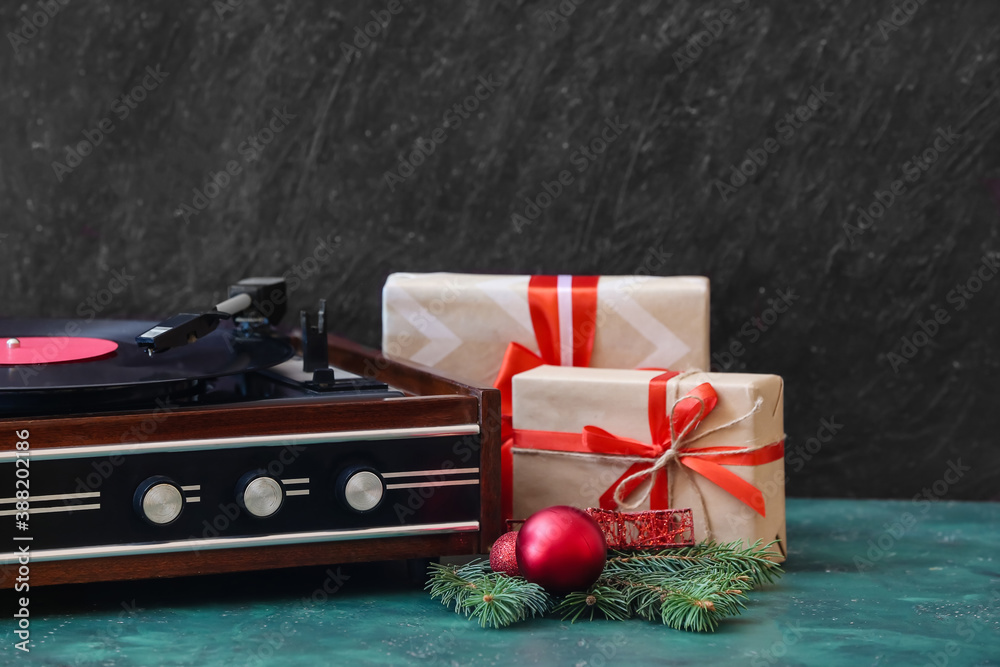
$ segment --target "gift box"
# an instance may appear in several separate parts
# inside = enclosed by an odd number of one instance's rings
[[[579,368],[542,366],[513,377],[513,516],[523,518],[552,505],[628,510],[691,508],[694,514],[694,539],[772,543],[778,561],[786,555],[784,482],[783,381],[774,375]]]
[[[506,391],[512,374],[542,364],[620,368],[656,367],[683,370],[709,366],[709,283],[707,277],[478,275],[443,273],[397,273],[389,276],[383,290],[383,352],[390,357],[416,362],[477,386],[497,386]]]

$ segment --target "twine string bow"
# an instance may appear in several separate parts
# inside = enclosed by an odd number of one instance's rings
[[[672,406],[669,418],[670,439],[664,451],[652,466],[631,474],[623,478],[616,484],[613,496],[617,505],[624,509],[634,509],[644,502],[649,493],[645,493],[631,502],[626,502],[625,497],[627,488],[635,488],[633,482],[641,482],[644,478],[653,476],[660,470],[672,463],[676,462],[686,441],[685,440],[706,414],[706,401],[699,396],[686,396],[678,401]],[[682,400],[695,400],[698,404],[698,412],[694,418],[686,423],[678,435],[676,428],[676,411]],[[695,438],[688,442],[694,442]]]
[[[689,446],[701,439],[751,418],[763,407],[763,399],[759,397],[746,413],[710,429],[695,431],[717,404],[719,398],[710,383],[702,383],[679,399],[667,401],[668,389],[676,397],[681,380],[698,372],[692,371],[678,375],[667,372],[650,380],[648,412],[652,443],[646,443],[612,434],[594,426],[585,426],[582,436],[584,450],[595,453],[629,455],[656,460],[635,462],[600,498],[601,507],[607,509],[635,509],[649,498],[651,510],[671,508],[669,474],[682,474],[694,482],[692,475],[696,473],[716,484],[762,516],[766,515],[763,495],[760,490],[723,466],[730,465],[759,465],[783,457],[783,443],[711,447],[693,450]],[[707,516],[702,489],[698,484],[692,484],[702,508],[702,516]],[[643,492],[627,499],[648,477],[652,480]]]

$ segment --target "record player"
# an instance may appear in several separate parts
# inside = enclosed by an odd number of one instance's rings
[[[1,588],[12,588],[27,566],[30,585],[167,577],[368,560],[404,559],[484,553],[500,533],[500,404],[497,390],[471,387],[326,333],[325,304],[315,313],[302,312],[300,334],[282,337],[274,331],[286,308],[286,286],[281,278],[255,278],[230,286],[229,299],[206,311],[178,315],[162,322],[0,319],[0,540]]]

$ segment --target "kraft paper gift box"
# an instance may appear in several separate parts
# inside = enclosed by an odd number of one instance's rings
[[[651,509],[692,508],[696,540],[777,542],[775,560],[783,560],[787,550],[785,526],[783,431],[783,380],[773,375],[694,372],[679,374],[650,371],[541,366],[513,377],[513,517],[521,520],[553,504],[635,511]]]
[[[684,370],[709,366],[709,280],[703,277],[482,275],[443,273],[397,273],[389,276],[383,290],[383,351],[387,356],[416,362],[475,385],[509,389],[509,377],[519,371],[545,363],[551,364],[617,368],[657,367]],[[498,382],[498,375],[506,359],[507,376]]]

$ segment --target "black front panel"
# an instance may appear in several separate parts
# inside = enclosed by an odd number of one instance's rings
[[[478,521],[480,512],[479,435],[454,435],[418,438],[163,452],[66,459],[32,459],[30,472],[31,496],[30,532],[34,552],[71,547],[117,545],[189,540],[196,549],[198,540],[326,531],[353,530]],[[160,475],[181,487],[185,502],[179,518],[168,525],[154,525],[141,517],[134,507],[136,491],[145,480]],[[253,469],[280,481],[285,497],[280,510],[266,518],[254,517],[238,503],[238,481]],[[369,512],[356,511],[343,501],[343,470],[364,469],[376,472],[386,486],[381,503]],[[0,521],[14,525],[13,502],[4,502]],[[14,462],[2,463],[3,477],[13,489]],[[77,498],[41,499],[45,496],[77,494]]]

